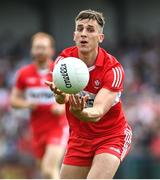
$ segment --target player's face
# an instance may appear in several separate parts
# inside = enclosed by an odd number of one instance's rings
[[[98,48],[99,43],[101,43],[102,42],[104,38],[104,34],[101,31],[101,27],[99,25],[96,20],[88,19],[83,19],[85,20],[80,20],[76,22],[76,28],[74,34],[74,40],[78,48],[81,53],[88,53],[92,51],[93,51]]]
[[[32,44],[31,55],[32,53],[33,58],[37,60],[38,61],[43,61],[47,60],[47,59],[52,57],[54,55],[54,51],[52,47],[51,46],[50,40],[46,38],[38,38],[34,40]]]

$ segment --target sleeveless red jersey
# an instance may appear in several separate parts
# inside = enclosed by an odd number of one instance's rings
[[[109,135],[116,134],[120,134],[128,124],[127,123],[125,116],[123,112],[120,97],[123,90],[124,71],[122,65],[117,61],[115,57],[114,57],[108,53],[103,49],[99,47],[98,54],[94,66],[87,68],[89,69],[90,77],[89,82],[87,86],[83,91],[78,94],[83,95],[88,95],[89,97],[86,107],[92,107],[96,95],[99,91],[101,88],[105,88],[109,90],[114,92],[118,92],[117,96],[114,103],[109,111],[105,114],[101,120],[95,123],[93,122],[84,122],[75,117],[69,110],[69,103],[66,104],[66,113],[67,117],[70,127],[71,133],[76,134],[79,136],[90,139],[91,138]],[[66,57],[74,57],[79,58],[78,55],[78,50],[76,46],[63,50],[56,60],[56,62]]]

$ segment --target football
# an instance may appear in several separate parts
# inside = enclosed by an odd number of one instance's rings
[[[89,72],[87,67],[85,63],[81,60],[77,58],[73,57],[68,57],[60,60],[56,63],[53,72],[53,81],[56,87],[62,91],[63,92],[70,94],[75,94],[81,91],[87,86],[89,79]]]

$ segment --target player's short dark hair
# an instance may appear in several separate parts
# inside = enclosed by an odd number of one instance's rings
[[[75,19],[75,21],[86,19],[91,19],[96,20],[99,25],[103,28],[105,23],[105,19],[104,18],[103,13],[99,12],[89,9],[88,10],[84,10],[79,13]]]
[[[38,38],[44,38],[49,39],[51,46],[52,47],[54,48],[55,46],[55,41],[53,37],[49,34],[43,32],[39,32],[35,34],[34,34],[31,39],[31,43],[33,44],[33,41]]]

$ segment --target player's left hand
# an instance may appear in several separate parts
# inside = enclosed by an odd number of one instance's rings
[[[79,95],[70,95],[69,97],[70,111],[73,113],[78,113],[82,112],[86,104],[86,102],[88,98],[88,96],[84,96],[80,97]]]

